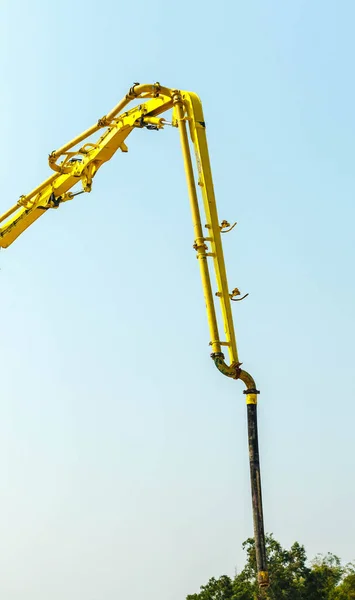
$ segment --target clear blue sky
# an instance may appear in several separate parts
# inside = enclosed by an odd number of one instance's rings
[[[164,132],[137,132],[128,139],[129,154],[119,155],[97,175],[92,193],[44,216],[9,249],[0,254],[1,313],[0,494],[0,594],[5,600],[114,600],[118,599],[181,600],[214,575],[232,574],[244,564],[241,544],[252,532],[243,386],[220,376],[209,358],[208,334],[197,263],[192,248],[193,234],[177,133],[170,129]],[[310,556],[331,550],[347,561],[355,558],[354,484],[354,193],[355,91],[353,73],[355,4],[350,1],[237,1],[168,3],[67,1],[43,3],[4,0],[1,7],[1,212],[49,175],[46,155],[104,115],[136,80],[196,91],[203,100],[220,217],[239,224],[224,240],[230,285],[250,294],[247,300],[233,307],[241,358],[261,389],[259,416],[266,529],[287,546],[296,539],[305,545]]]

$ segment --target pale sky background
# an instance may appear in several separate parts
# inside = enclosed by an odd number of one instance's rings
[[[231,575],[245,563],[241,543],[252,534],[244,386],[220,375],[209,358],[208,333],[177,130],[159,132],[137,131],[128,138],[129,154],[118,154],[96,177],[92,193],[45,215],[9,249],[0,253],[0,305],[2,325],[0,431],[0,595],[3,600],[137,600],[182,600],[212,576]],[[48,176],[47,154],[88,127],[115,105],[135,80],[196,91],[203,101],[220,218],[239,223],[224,240],[229,284],[251,295],[233,307],[240,355],[261,389],[259,419],[265,518],[266,529],[288,547],[295,539],[304,544],[310,557],[319,552],[336,552],[345,562],[355,558],[354,482],[354,318],[355,136],[354,35],[355,5],[352,1],[266,0],[205,2],[181,0],[178,4],[81,0],[54,2],[3,0],[1,8],[1,213]]]

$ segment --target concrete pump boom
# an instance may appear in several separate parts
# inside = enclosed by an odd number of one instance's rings
[[[136,129],[163,129],[167,124],[176,127],[179,132],[192,216],[194,233],[194,246],[200,269],[210,336],[211,356],[219,371],[230,378],[242,380],[246,388],[244,392],[246,396],[252,502],[258,581],[260,588],[267,588],[269,584],[265,547],[257,424],[257,397],[259,393],[251,375],[242,369],[238,356],[231,306],[231,302],[239,300],[240,291],[236,288],[229,292],[223,252],[221,234],[232,229],[226,221],[219,223],[216,204],[207,142],[205,122],[201,102],[196,94],[164,87],[159,84],[143,85],[136,83],[130,89],[127,95],[106,115],[99,119],[97,123],[77,137],[49,155],[49,166],[55,173],[28,194],[20,197],[16,204],[0,217],[0,247],[7,248],[33,223],[49,209],[57,209],[62,203],[73,199],[76,195],[91,191],[94,177],[102,165],[113,157],[117,150],[127,153],[126,138]],[[215,297],[218,297],[224,326],[224,340],[220,339],[215,306]],[[217,283],[217,292],[213,293],[210,278],[209,259],[212,259]],[[192,142],[197,167],[198,187],[196,184],[190,148]],[[200,190],[205,216],[205,234],[202,224],[198,189]],[[104,131],[95,143],[85,141],[98,131]],[[171,121],[167,121],[161,116],[168,111],[172,111]],[[225,346],[230,358],[228,364],[222,351]],[[127,111],[128,104],[134,100],[139,102]],[[79,190],[73,189],[78,184],[82,186]]]

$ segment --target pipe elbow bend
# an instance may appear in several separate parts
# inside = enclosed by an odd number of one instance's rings
[[[224,354],[221,352],[217,352],[212,354],[210,354],[218,370],[224,375],[233,379],[240,379],[245,384],[246,388],[245,393],[258,393],[255,381],[249,373],[245,371],[240,368],[241,363],[232,363],[231,365],[227,365],[224,359]]]

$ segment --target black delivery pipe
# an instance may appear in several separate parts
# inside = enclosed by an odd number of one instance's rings
[[[250,394],[250,390],[246,390],[247,396],[248,443],[249,447],[250,478],[251,484],[252,506],[257,569],[258,573],[258,581],[260,588],[267,588],[269,584],[269,577],[267,569],[267,565],[263,516],[262,497],[259,453],[258,438],[256,394]]]

